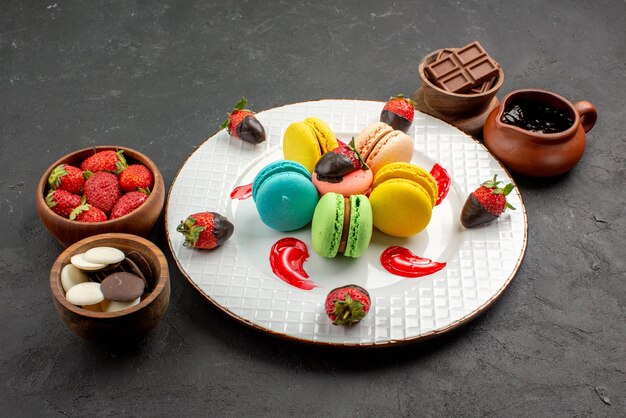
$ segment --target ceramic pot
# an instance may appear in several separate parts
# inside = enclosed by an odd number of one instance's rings
[[[499,106],[494,109],[488,116],[483,129],[484,144],[500,161],[513,171],[533,177],[549,177],[562,174],[572,169],[582,157],[586,144],[586,137],[585,133],[592,129],[597,119],[597,112],[595,106],[587,101],[580,101],[573,104],[564,98],[556,94],[545,90],[535,89],[524,89],[510,92],[502,100]],[[509,105],[518,102],[535,102],[541,105],[549,105],[566,112],[573,122],[569,128],[561,132],[553,133],[534,132],[502,122],[503,114]]]

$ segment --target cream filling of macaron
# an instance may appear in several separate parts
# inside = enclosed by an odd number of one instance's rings
[[[345,251],[348,240],[349,235],[350,225],[351,209],[350,198],[344,198],[344,213],[342,233],[338,250],[339,253],[343,253]]]

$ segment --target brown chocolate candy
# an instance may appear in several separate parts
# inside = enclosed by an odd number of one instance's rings
[[[156,278],[154,273],[149,263],[140,253],[135,251],[131,251],[125,256],[129,259],[134,262],[136,266],[140,269],[143,275],[147,282],[154,282]]]
[[[106,299],[119,302],[125,302],[135,300],[143,294],[145,286],[145,283],[143,279],[133,274],[125,272],[116,272],[106,277],[101,284],[101,290]]]
[[[430,77],[432,82],[447,91],[455,93],[465,93],[482,85],[496,76],[499,72],[498,65],[487,53],[480,44],[479,42],[475,42],[458,49],[445,49],[438,54],[437,59],[425,68]]]
[[[120,265],[122,271],[135,275],[143,280],[145,287],[148,287],[148,283],[145,276],[142,271],[137,265],[134,261],[127,257]]]

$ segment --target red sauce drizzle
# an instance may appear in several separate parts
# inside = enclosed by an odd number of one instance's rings
[[[274,274],[286,283],[303,290],[310,290],[316,287],[315,283],[308,279],[309,275],[303,270],[303,264],[308,258],[309,254],[305,243],[293,237],[287,237],[279,240],[272,246],[269,257],[270,265]]]
[[[415,278],[432,274],[442,269],[446,266],[446,262],[433,262],[432,260],[414,255],[411,251],[406,248],[399,246],[392,246],[383,251],[380,257],[381,263],[386,270],[393,274],[405,277]]]
[[[252,194],[252,183],[250,184],[242,185],[237,187],[231,192],[230,197],[231,199],[235,199],[244,200],[249,198]]]
[[[438,197],[435,206],[439,205],[447,195],[450,187],[451,180],[447,171],[440,165],[437,162],[431,169],[430,173],[436,181],[438,186]]]

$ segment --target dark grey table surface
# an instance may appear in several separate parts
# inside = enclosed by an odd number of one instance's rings
[[[0,10],[0,199],[2,242],[0,246],[0,415],[6,416],[205,416],[626,416],[625,213],[626,4],[622,1],[484,2],[369,1],[253,2],[162,1],[92,2],[53,0],[45,1],[4,1]],[[226,111],[243,95],[257,111],[296,102],[326,98],[384,100],[396,93],[412,94],[419,85],[417,66],[423,56],[438,48],[464,45],[478,39],[505,70],[506,81],[499,95],[518,88],[546,88],[574,100],[588,99],[598,107],[599,121],[589,135],[585,156],[572,173],[544,181],[514,175],[528,210],[529,242],[526,257],[512,285],[489,311],[456,331],[428,341],[380,350],[338,350],[286,342],[242,325],[211,305],[188,284],[172,260],[161,221],[150,237],[168,254],[173,294],[167,314],[151,333],[134,348],[110,349],[83,341],[64,326],[55,313],[48,283],[49,268],[62,249],[46,231],[35,212],[35,186],[45,167],[70,150],[101,144],[120,144],[143,151],[158,164],[169,187],[177,171],[195,149],[218,130]]]

